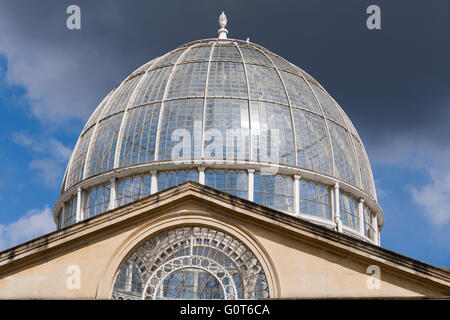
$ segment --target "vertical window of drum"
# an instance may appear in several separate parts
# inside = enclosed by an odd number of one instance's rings
[[[330,220],[331,219],[330,206],[330,191],[329,187],[312,182],[300,180],[300,213],[317,217]]]
[[[98,186],[92,188],[87,191],[87,198],[84,213],[86,219],[102,213],[107,211],[110,199],[110,187],[109,183],[104,185]]]
[[[353,148],[351,142],[349,133],[345,129],[338,125],[332,122],[328,122],[329,127],[332,146],[333,148],[334,160],[337,176],[342,179],[356,186],[357,181],[359,182],[357,178],[357,169],[355,156]]]
[[[297,166],[298,166],[330,174],[332,174],[332,162],[329,141],[324,119],[312,113],[300,109],[292,108],[295,132],[296,136],[297,156]]]
[[[241,63],[227,62],[211,62],[208,83],[208,97],[225,97],[248,98],[247,87],[243,65]]]
[[[64,220],[62,226],[65,227],[74,224],[76,221],[77,198],[77,196],[76,195],[75,197],[71,198],[65,205],[65,209]]]
[[[373,219],[372,214],[369,208],[365,205],[363,207],[364,228],[364,235],[370,239],[373,240],[375,239],[375,231],[373,227]]]
[[[252,145],[252,152],[253,160],[267,162],[276,162],[295,165],[294,144],[293,130],[289,108],[281,105],[263,102],[251,101],[250,104],[251,111]],[[278,156],[274,153],[278,152]]]
[[[199,177],[198,171],[190,170],[192,171],[167,171],[159,172],[157,177],[158,183],[158,192],[180,184],[186,181],[190,180],[198,182],[198,175]]]
[[[294,209],[293,178],[288,176],[280,175],[263,175],[255,172],[254,177],[254,202],[279,210],[292,213]]]
[[[340,209],[340,214],[343,225],[353,229],[359,231],[360,228],[359,223],[359,216],[357,211],[357,207],[355,199],[345,193],[341,192],[339,195]]]
[[[88,164],[88,176],[90,176],[104,172],[105,172],[114,168],[115,151],[120,127],[123,115],[123,113],[120,113],[103,120],[98,125],[97,137],[93,136],[94,143],[90,152]]]
[[[183,100],[166,101],[163,110],[161,127],[160,130],[159,151],[158,160],[170,160],[200,158],[201,154],[202,127],[203,115],[203,109],[204,99],[181,99]],[[180,140],[176,142],[172,136],[176,129],[175,134],[179,134]],[[185,150],[181,146],[186,146],[187,149],[190,145],[190,150]],[[173,150],[175,159],[171,159]],[[176,145],[180,146],[178,149],[173,149]],[[186,142],[183,138],[188,139]]]
[[[247,171],[237,171],[215,170],[207,170],[205,173],[205,184],[212,187],[217,189],[239,197],[247,199],[248,194],[248,188]]]
[[[157,130],[161,103],[156,103],[128,110],[127,118],[124,125],[119,161],[121,167],[134,164],[149,162],[154,160],[154,156]]]
[[[119,180],[117,194],[117,205],[121,206],[134,201],[138,200],[147,196],[151,194],[151,175],[147,174],[139,175]]]
[[[249,159],[249,140],[250,142],[248,107],[248,103],[246,100],[230,99],[207,99],[205,121],[205,150],[204,154],[205,158],[229,159],[236,160]]]

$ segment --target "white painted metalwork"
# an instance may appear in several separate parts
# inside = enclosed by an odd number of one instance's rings
[[[176,181],[185,181],[186,177],[207,185],[226,188],[226,192],[245,197],[252,201],[259,201],[255,194],[256,177],[268,168],[294,182],[291,190],[286,184],[286,202],[290,196],[293,202],[290,214],[329,227],[337,227],[340,231],[364,237],[364,228],[353,230],[344,227],[339,205],[340,190],[353,200],[362,199],[370,212],[376,215],[379,225],[383,226],[383,213],[376,200],[375,190],[364,185],[362,167],[367,156],[364,146],[347,116],[324,88],[305,72],[262,47],[252,43],[231,39],[207,39],[186,44],[146,64],[134,72],[104,99],[84,128],[81,137],[85,135],[86,153],[79,165],[74,165],[73,154],[66,171],[63,191],[54,208],[55,221],[74,223],[62,209],[65,203],[77,203],[77,221],[82,221],[84,204],[90,191],[105,184],[104,197],[108,197],[109,209],[117,207],[118,187],[121,181],[143,184],[142,179],[132,178],[138,175],[147,175],[151,172],[149,191],[133,195],[126,195],[127,199],[137,200],[146,195],[158,192],[158,177],[166,177],[163,172],[170,172]],[[217,125],[224,133],[227,128],[246,125],[248,115],[249,142],[248,159],[205,159],[205,131]],[[188,118],[201,120],[201,137],[199,157],[185,163],[173,161],[167,157],[168,145],[172,129],[165,128],[176,124],[190,130],[190,125],[178,124]],[[289,143],[280,140],[288,154],[293,147],[294,154],[283,159],[278,164],[266,162],[258,158],[257,138],[252,135],[253,124],[257,127],[269,125],[282,130],[284,137],[289,137]],[[236,182],[216,183],[221,179],[235,179],[243,169],[246,173],[245,189],[230,189]],[[339,160],[347,166],[339,171],[333,144],[339,138],[336,134],[350,138],[349,142],[338,149]],[[84,160],[82,181],[68,179],[74,166],[80,167]],[[197,113],[180,114],[178,110],[187,105],[196,104],[201,100],[200,109],[184,108]],[[374,186],[370,164],[367,160],[365,181]],[[122,150],[125,143],[131,147],[127,152],[127,160],[122,163]],[[139,152],[154,152],[154,158],[132,154],[135,149]],[[233,123],[232,110],[240,110],[240,117]],[[347,174],[351,169],[354,173],[353,177],[340,176],[339,172]],[[269,115],[276,115],[276,123],[268,123]],[[109,125],[114,125],[114,134],[107,132]],[[166,182],[159,187],[172,186],[172,182]],[[96,154],[105,150],[109,153],[105,156]],[[314,127],[308,131],[314,124],[320,124],[320,130]],[[361,211],[358,204],[358,215],[361,223]],[[81,147],[78,140],[74,153]],[[164,113],[177,113],[175,117],[170,115]],[[106,141],[106,137],[112,137],[112,141]],[[279,118],[276,112],[283,112]],[[316,151],[310,154],[306,149]],[[113,164],[109,163],[111,156]]]
[[[131,251],[128,257],[120,266],[114,284],[112,295],[112,299],[230,299],[249,299],[268,298],[269,294],[267,280],[262,266],[251,250],[237,239],[219,230],[203,227],[186,226],[165,231],[151,237],[140,244]],[[201,280],[199,272],[203,275]]]
[[[227,24],[227,18],[224,12],[222,10],[221,16],[220,14],[219,21],[220,29],[218,30],[219,38],[220,39],[227,39],[228,30],[225,28]]]
[[[340,215],[340,197],[339,182],[336,182],[335,186],[334,184],[334,216],[337,229],[338,232],[342,232],[342,223]]]
[[[294,175],[294,213],[296,216],[300,215],[300,181],[301,177],[298,175]]]
[[[83,189],[80,187],[78,187],[77,190],[77,202],[76,213],[76,217],[75,221],[78,222],[82,220],[83,220]]]

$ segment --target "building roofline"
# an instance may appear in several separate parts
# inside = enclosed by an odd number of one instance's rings
[[[59,248],[68,243],[73,243],[97,232],[120,224],[127,220],[160,207],[169,207],[175,205],[184,200],[194,200],[200,202],[207,202],[209,206],[237,212],[240,218],[249,218],[258,219],[261,224],[274,229],[282,229],[284,234],[309,242],[315,245],[328,245],[341,252],[359,257],[369,262],[384,266],[394,271],[408,274],[420,281],[432,282],[450,291],[450,271],[414,259],[403,255],[313,223],[232,195],[193,181],[188,181],[183,183],[123,206],[114,209],[67,227],[36,238],[6,250],[0,253],[0,278],[6,270],[11,270],[12,264],[19,269],[29,259],[36,263],[49,250]],[[36,256],[33,261],[32,256]]]

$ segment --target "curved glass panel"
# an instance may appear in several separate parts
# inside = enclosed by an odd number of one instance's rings
[[[150,162],[154,160],[154,156],[158,123],[161,103],[157,103],[129,110],[126,117],[127,117],[124,125],[122,137],[119,161],[119,166],[125,166],[140,163]]]
[[[211,158],[236,160],[249,159],[249,153],[250,147],[248,102],[244,100],[230,99],[207,99],[205,121],[205,130],[204,157],[207,159]]]
[[[139,175],[119,180],[118,184],[117,195],[117,206],[121,206],[134,201],[138,200],[147,196],[151,194],[151,175]]]
[[[301,78],[292,74],[282,71],[280,73],[284,81],[288,94],[290,101],[292,107],[301,108],[308,110],[315,113],[320,116],[322,116],[322,113],[312,92],[305,81]]]
[[[213,50],[212,57],[212,61],[215,61],[220,60],[241,62],[242,60],[241,56],[237,48],[232,44],[224,44],[216,43]]]
[[[96,136],[93,137],[94,141],[89,157],[88,166],[88,176],[90,176],[113,169],[116,146],[120,127],[123,115],[123,112],[101,121],[98,125],[98,130]]]
[[[144,79],[141,86],[137,90],[136,97],[133,102],[133,106],[136,106],[154,102],[157,101],[162,101],[163,97],[170,73],[173,67],[171,66],[157,69],[149,72],[145,74]]]
[[[202,62],[200,63],[189,63],[178,65],[176,67],[168,90],[167,99],[181,98],[186,97],[204,97],[208,64],[207,62]]]
[[[211,46],[209,45],[207,46],[199,46],[191,47],[189,51],[180,59],[179,63],[187,62],[192,61],[209,61],[209,59],[211,51]]]
[[[163,109],[162,121],[160,130],[159,149],[158,160],[170,160],[185,159],[200,158],[201,154],[203,109],[204,99],[184,99],[171,101],[165,103]]]
[[[345,123],[336,106],[324,90],[323,90],[313,83],[310,83],[311,87],[316,95],[317,98],[322,108],[326,118],[330,119],[336,122],[342,126],[346,127]]]
[[[283,59],[273,54],[268,52],[267,54],[278,69],[281,70],[288,71],[295,74],[296,73],[296,69],[289,63]]]
[[[374,195],[374,188],[372,183],[372,179],[371,172],[368,160],[364,152],[362,145],[354,138],[353,139],[357,153],[359,163],[360,171],[361,169],[362,186],[364,190],[368,193],[372,195]]]
[[[146,240],[131,251],[128,257],[119,268],[115,281],[112,295],[112,299],[249,299],[269,298],[269,292],[266,277],[260,263],[249,249],[242,242],[227,234],[210,228],[198,227],[183,227],[162,232]]]
[[[355,185],[358,180],[357,177],[356,161],[353,149],[348,132],[340,126],[330,121],[328,124],[329,125],[332,147],[333,147],[334,161],[336,169],[337,176],[342,179]]]
[[[87,198],[86,205],[84,210],[84,214],[86,219],[107,211],[110,199],[110,192],[111,188],[109,184],[108,185],[104,185],[92,188],[88,190],[87,194]]]
[[[214,188],[228,193],[242,198],[247,199],[248,197],[248,180],[246,171],[241,171],[209,170],[205,172],[205,184]]]
[[[294,123],[296,137],[297,155],[297,165],[306,168],[330,174],[332,173],[332,162],[330,148],[327,131],[325,124],[324,119],[314,114],[298,109],[293,108],[292,112]]]
[[[87,154],[87,150],[89,145],[94,128],[89,129],[84,135],[79,138],[77,145],[74,152],[72,156],[70,170],[67,176],[66,190],[83,179],[84,170],[85,162]]]
[[[285,212],[294,212],[294,206],[293,181],[292,177],[279,175],[262,175],[258,173],[254,173],[254,202]]]
[[[330,205],[330,189],[327,187],[316,183],[303,180],[300,180],[300,185],[299,189],[300,193],[300,213],[314,216],[325,219],[331,220]]]
[[[288,103],[285,91],[281,81],[275,69],[256,65],[246,65],[247,70],[247,74],[250,92],[250,98],[256,100],[262,100],[277,103],[286,104]]]
[[[84,132],[92,126],[95,125],[100,116],[103,111],[105,106],[109,100],[109,98],[113,95],[114,91],[113,89],[102,101],[99,106],[95,109],[93,113],[87,122],[82,132],[83,135],[84,133]]]
[[[162,66],[173,65],[175,64],[180,55],[184,52],[185,48],[170,52],[169,53],[165,55],[160,59],[152,66],[150,70],[155,69]]]
[[[289,164],[295,165],[294,144],[293,132],[290,111],[288,107],[276,104],[264,102],[250,101],[252,138],[253,160]]]
[[[239,44],[240,49],[242,53],[245,63],[259,64],[271,67],[273,67],[273,65],[269,59],[262,53],[258,50],[253,49],[247,46]]]
[[[208,81],[208,86],[207,93],[208,97],[229,97],[246,98],[248,97],[248,93],[243,64],[239,63],[229,62],[211,62]]]
[[[143,76],[143,74],[141,74],[121,84],[115,91],[111,98],[108,102],[107,106],[105,106],[106,110],[102,117],[104,119],[111,115],[125,110],[132,95],[137,85]]]

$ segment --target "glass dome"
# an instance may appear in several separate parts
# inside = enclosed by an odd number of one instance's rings
[[[377,201],[372,172],[362,141],[351,122],[342,109],[317,81],[304,71],[261,46],[248,42],[230,39],[208,39],[189,43],[147,63],[135,71],[105,97],[87,122],[79,138],[65,173],[60,198],[55,206],[54,217],[59,227],[63,227],[189,180],[193,180],[241,197],[335,229],[337,221],[341,221],[344,231],[376,243],[383,216]],[[189,144],[185,145],[186,133],[190,137]]]

